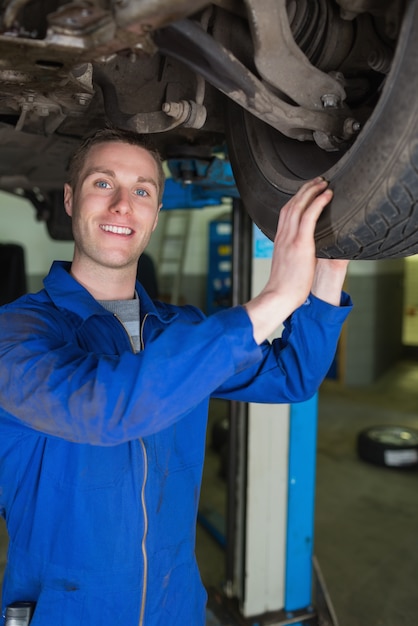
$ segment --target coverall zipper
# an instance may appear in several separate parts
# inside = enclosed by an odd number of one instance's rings
[[[146,541],[148,529],[148,517],[145,498],[145,490],[147,481],[148,469],[148,461],[146,448],[142,438],[139,438],[143,454],[144,466],[144,473],[141,490],[141,503],[144,520],[144,528],[141,547],[143,558],[143,582],[141,603],[139,621],[138,626],[143,626],[144,620],[147,591],[148,573],[148,560],[146,548]],[[113,314],[121,325],[129,340],[132,352],[135,353],[133,342],[123,323],[116,313]],[[144,323],[149,314],[146,314],[141,324],[140,331],[140,348],[142,351],[144,347],[143,332]]]
[[[139,626],[143,626],[147,591],[148,569],[148,561],[146,547],[146,540],[148,529],[148,519],[145,498],[145,490],[147,479],[148,468],[147,453],[142,437],[140,443],[142,447],[144,460],[144,475],[141,493],[141,501],[144,517],[144,529],[142,543],[142,550],[144,566],[143,585],[141,604],[139,623]]]
[[[144,460],[144,475],[141,493],[141,501],[144,518],[144,530],[142,544],[142,549],[144,564],[143,589],[142,594],[141,606],[139,622],[139,626],[143,626],[144,622],[145,606],[146,602],[148,575],[148,561],[146,549],[146,540],[148,529],[148,518],[145,497],[145,489],[147,481],[148,467],[148,461],[146,448],[143,439],[140,437],[140,442],[142,447]],[[148,312],[144,317],[140,327],[140,350],[144,350],[144,345],[143,330],[145,321],[148,316]]]

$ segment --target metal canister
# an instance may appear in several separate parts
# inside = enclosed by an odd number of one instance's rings
[[[6,609],[5,626],[28,626],[34,611],[35,603],[26,601],[18,601],[9,605]]]

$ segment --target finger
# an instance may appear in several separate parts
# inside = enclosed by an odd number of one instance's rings
[[[289,214],[278,239],[279,246],[286,242],[290,244],[298,242],[298,245],[306,246],[310,247],[314,241],[315,230],[317,222],[323,210],[329,203],[332,198],[333,193],[331,189],[326,189],[317,195],[313,197],[312,201],[305,206],[302,211],[296,211],[293,215]]]
[[[329,203],[333,196],[333,191],[330,189],[326,189],[312,200],[300,217],[299,226],[299,231],[302,236],[306,236],[307,232],[313,234],[319,218],[324,209]]]
[[[295,195],[292,210],[293,215],[301,216],[312,204],[328,187],[328,182],[321,178],[316,178],[301,187]]]
[[[311,203],[313,199],[327,187],[328,183],[323,178],[320,177],[310,180],[303,184],[298,190],[281,209],[279,219],[283,223],[290,213],[295,214],[303,212],[307,205]]]
[[[299,224],[301,217],[319,195],[324,192],[328,184],[324,179],[319,177],[306,182],[286,204],[280,211],[277,235],[284,230],[292,231],[299,228]],[[330,198],[326,201],[329,202]]]

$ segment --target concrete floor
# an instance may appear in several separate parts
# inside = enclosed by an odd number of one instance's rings
[[[409,471],[378,467],[361,461],[357,458],[355,446],[358,431],[371,425],[392,424],[418,428],[418,363],[403,362],[369,388],[353,390],[325,385],[320,394],[318,444],[316,518],[316,552],[341,626],[415,626],[418,622],[418,593],[417,589],[418,553],[416,537],[418,517],[418,470]]]
[[[418,622],[418,554],[416,533],[418,529],[418,470],[404,471],[377,467],[360,461],[356,454],[356,439],[358,431],[370,425],[391,424],[418,427],[418,362],[404,362],[400,363],[375,384],[366,388],[346,389],[331,381],[326,381],[320,390],[319,401],[315,550],[340,626],[415,626]],[[224,554],[222,548],[200,525],[198,529],[197,553],[204,583],[208,586],[221,587],[224,580]],[[223,514],[225,499],[225,484],[216,471],[218,461],[208,446],[208,456],[202,493],[202,505],[209,504]],[[0,579],[6,558],[7,540],[4,524],[0,522]],[[219,624],[208,617],[208,624]]]

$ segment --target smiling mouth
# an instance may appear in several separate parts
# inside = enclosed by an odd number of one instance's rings
[[[127,227],[117,226],[104,224],[100,224],[100,227],[103,231],[125,236],[133,234],[133,230]]]

